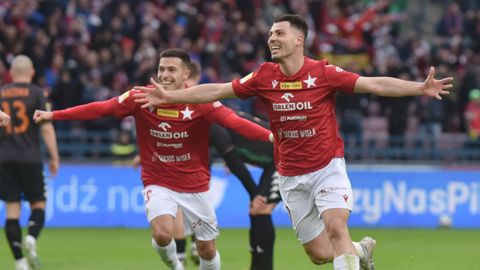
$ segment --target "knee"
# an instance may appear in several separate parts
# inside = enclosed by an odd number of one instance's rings
[[[215,244],[213,240],[209,240],[211,241],[197,241],[197,250],[200,257],[205,260],[210,260],[214,258],[216,254],[216,248]]]
[[[313,250],[307,250],[307,254],[309,257],[309,258],[313,264],[320,265],[328,263],[331,261],[330,254],[329,254],[326,252],[324,252],[324,249],[317,249]]]
[[[329,238],[340,238],[347,234],[348,234],[348,227],[345,220],[338,218],[340,219],[333,219],[331,220],[327,223],[325,223],[325,229]]]
[[[173,237],[172,233],[162,226],[153,226],[152,229],[152,235],[154,239],[159,246],[165,246],[169,244],[172,241]]]
[[[326,245],[324,241],[317,240],[316,242],[308,245],[305,245],[304,248],[312,263],[319,265],[325,264],[331,262],[333,258],[333,253],[331,248]]]

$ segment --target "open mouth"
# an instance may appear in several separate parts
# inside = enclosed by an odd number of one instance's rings
[[[272,54],[275,53],[279,52],[280,51],[280,47],[276,45],[274,45],[270,47],[270,50]]]

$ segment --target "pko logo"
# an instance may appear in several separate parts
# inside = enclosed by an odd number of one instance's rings
[[[309,101],[299,102],[290,102],[294,97],[294,95],[290,93],[285,93],[280,97],[288,103],[274,103],[272,104],[274,112],[275,111],[289,111],[304,110],[308,110],[313,109],[310,102]]]

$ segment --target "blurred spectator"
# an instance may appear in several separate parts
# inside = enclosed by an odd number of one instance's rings
[[[120,94],[131,86],[147,83],[157,65],[158,52],[168,47],[179,47],[189,51],[193,59],[198,60],[204,69],[201,83],[227,81],[233,76],[243,76],[265,60],[270,60],[270,55],[265,43],[273,17],[283,13],[300,13],[309,24],[306,55],[322,57],[334,56],[330,62],[349,69],[352,62],[358,73],[379,76],[407,71],[409,78],[424,79],[430,65],[439,66],[443,75],[456,74],[455,90],[441,102],[415,99],[416,113],[420,122],[420,136],[431,134],[429,145],[433,146],[439,135],[439,119],[444,133],[465,132],[466,123],[464,117],[470,88],[480,88],[480,5],[475,1],[337,0],[310,1],[260,0],[236,1],[211,0],[155,1],[64,0],[60,1],[3,1],[0,5],[0,82],[9,82],[8,75],[5,71],[14,55],[22,53],[31,57],[36,69],[34,83],[50,89],[55,110]],[[392,147],[400,147],[407,123],[413,122],[405,112],[411,100],[389,102],[381,98],[381,113],[378,117],[388,116]],[[360,141],[365,130],[357,123],[369,121],[363,105],[362,113],[358,114],[358,101],[343,100],[340,96],[338,116],[344,124],[341,129]],[[108,120],[104,123],[61,126],[64,130],[79,132],[83,130],[106,131],[117,130],[121,124],[117,121]],[[263,115],[265,108],[253,100],[249,103],[233,103],[228,105]]]
[[[460,7],[458,3],[453,0],[448,6],[438,24],[437,29],[437,33],[442,36],[447,36],[451,37],[463,34],[463,25],[464,27],[463,19],[463,15],[461,11]]]
[[[117,134],[115,141],[110,147],[111,152],[117,162],[122,163],[130,163],[132,159],[136,154],[136,145],[134,141],[131,136],[130,132],[126,130],[120,130]]]

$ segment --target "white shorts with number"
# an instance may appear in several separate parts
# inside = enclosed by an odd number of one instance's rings
[[[185,231],[189,233],[193,232],[198,240],[207,241],[215,239],[219,234],[218,225],[216,215],[211,203],[210,195],[209,191],[198,193],[186,193],[178,192],[162,187],[154,185],[151,185],[144,188],[143,192],[145,203],[147,219],[150,222],[156,217],[163,215],[170,215],[175,217],[179,207],[183,210],[184,216]]]
[[[280,180],[280,192],[284,203],[289,213],[294,230],[299,241],[304,244],[312,240],[322,232],[325,226],[321,217],[322,212],[328,209],[337,208],[343,208],[351,210],[353,201],[351,184],[346,172],[345,160],[342,158],[334,158],[327,166],[317,171],[303,175],[295,176],[281,176]]]

